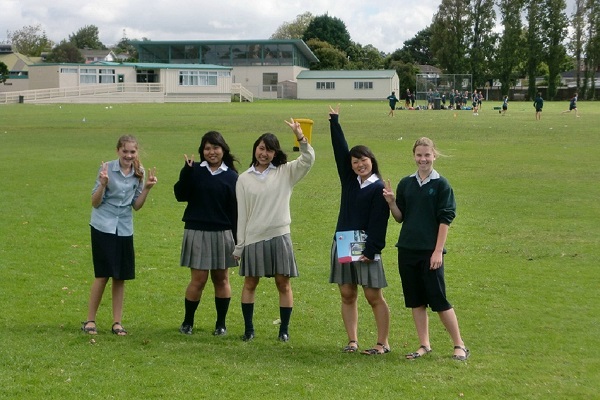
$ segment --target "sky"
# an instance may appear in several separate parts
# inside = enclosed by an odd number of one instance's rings
[[[64,0],[57,1],[39,0],[0,0],[0,43],[7,43],[7,31],[14,32],[26,26],[40,24],[49,39],[57,43],[88,25],[98,26],[100,42],[108,46],[118,43],[121,38],[160,40],[226,40],[267,39],[285,22],[293,22],[297,16],[308,11],[315,16],[327,15],[341,19],[347,27],[351,40],[364,46],[370,44],[387,54],[403,47],[403,42],[410,39],[429,25],[442,0],[397,1],[381,0],[256,0],[252,1],[236,0],[205,1],[191,0],[108,0],[98,1]],[[573,12],[570,5],[567,10],[568,16]],[[567,0],[571,4],[575,0]]]

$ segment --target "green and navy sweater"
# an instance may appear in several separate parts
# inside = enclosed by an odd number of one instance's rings
[[[433,251],[436,246],[439,227],[441,223],[450,225],[456,216],[456,205],[453,191],[448,181],[443,177],[436,173],[438,177],[420,186],[415,174],[405,177],[399,182],[396,193],[396,204],[402,213],[403,219],[402,226],[396,247],[403,249],[419,251]]]
[[[348,145],[339,122],[337,114],[330,114],[330,128],[332,144],[339,177],[341,182],[341,199],[336,231],[364,230],[367,235],[366,247],[362,254],[371,260],[375,259],[375,254],[380,254],[384,247],[389,216],[389,207],[383,196],[384,182],[380,179],[361,189],[356,175],[351,166],[351,158]]]

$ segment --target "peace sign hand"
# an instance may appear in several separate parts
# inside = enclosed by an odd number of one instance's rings
[[[339,115],[340,104],[338,102],[338,104],[335,109],[333,107],[329,106],[329,110],[330,110],[329,114],[331,115],[331,114],[335,115]]]
[[[103,161],[101,163],[101,169],[100,169],[98,177],[101,185],[105,188],[108,184],[108,164]]]
[[[156,171],[156,167],[154,167],[148,170],[148,178],[145,185],[145,188],[149,189],[153,187],[157,182]]]
[[[189,167],[192,167],[194,162],[194,154],[191,155],[191,158],[188,158],[187,154],[184,154],[185,162]]]
[[[304,136],[300,123],[296,121],[295,122],[293,118],[290,118],[290,121],[284,120],[284,121],[292,130],[296,136],[296,137],[298,141],[303,140]]]
[[[386,201],[386,202],[391,203],[395,202],[395,199],[394,192],[391,187],[391,184],[389,179],[388,179],[384,181],[384,184],[383,195]]]

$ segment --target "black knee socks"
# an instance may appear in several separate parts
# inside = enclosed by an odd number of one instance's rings
[[[215,297],[215,306],[217,314],[217,318],[215,326],[215,329],[222,328],[226,328],[226,315],[227,315],[230,302],[230,298],[223,298]]]
[[[254,303],[243,303],[241,304],[245,327],[245,333],[254,333],[253,320]]]
[[[284,334],[288,334],[288,329],[291,316],[292,312],[292,307],[280,307],[280,318],[281,322],[279,332],[280,335],[286,333]]]
[[[199,305],[200,301],[201,300],[195,301],[191,301],[186,298],[185,301],[185,315],[183,323],[185,325],[189,325],[193,326],[195,313]]]

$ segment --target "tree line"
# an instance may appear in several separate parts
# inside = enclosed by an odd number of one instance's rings
[[[314,16],[309,11],[299,15],[292,21],[282,23],[272,35],[270,39],[303,39],[320,61],[310,66],[315,70],[395,69],[399,75],[401,87],[414,88],[416,76],[420,71],[418,65],[429,65],[437,67],[447,74],[471,74],[475,88],[482,88],[494,80],[500,81],[502,94],[506,94],[519,78],[527,78],[530,99],[537,93],[537,77],[544,77],[543,86],[548,86],[547,97],[553,100],[560,84],[560,73],[575,69],[577,90],[581,98],[593,98],[595,91],[595,74],[600,68],[600,0],[575,0],[575,9],[571,15],[567,15],[565,0],[442,0],[429,26],[419,32],[391,54],[386,54],[370,44],[365,45],[352,41],[345,23],[338,18],[327,15]],[[79,49],[106,49],[99,39],[99,29],[93,25],[83,27],[58,44],[49,40],[39,25],[33,25],[14,32],[9,32],[8,37],[16,51],[31,56],[38,56],[44,51],[48,52],[47,62],[84,62]],[[133,61],[137,60],[136,50],[125,37],[111,49],[117,54],[128,53]]]

